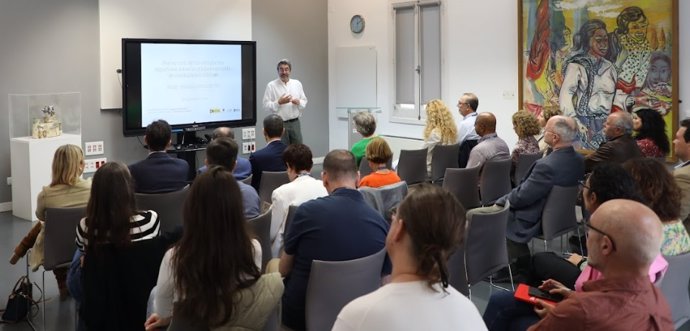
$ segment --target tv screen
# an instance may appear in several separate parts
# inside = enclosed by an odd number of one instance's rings
[[[125,136],[143,135],[148,124],[159,119],[164,119],[177,131],[194,131],[222,126],[236,127],[241,126],[254,126],[256,122],[256,42],[250,41],[183,40],[159,39],[127,39],[122,39],[123,115],[123,132]]]

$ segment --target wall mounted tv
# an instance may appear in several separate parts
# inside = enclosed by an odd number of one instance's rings
[[[251,41],[185,40],[161,39],[127,39],[122,39],[123,132],[125,136],[143,135],[148,124],[155,120],[162,119],[168,121],[175,131],[194,131],[222,126],[236,127],[243,126],[254,126],[256,122],[256,43]]]

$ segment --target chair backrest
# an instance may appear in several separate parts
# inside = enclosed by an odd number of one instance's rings
[[[501,210],[490,212],[486,211],[482,208],[472,209],[467,212],[467,229],[465,237],[465,264],[467,272],[467,280],[469,285],[474,285],[509,264],[506,242],[506,229],[509,212],[509,207],[507,203]]]
[[[183,222],[183,205],[189,191],[189,185],[180,190],[171,192],[151,194],[141,193],[135,193],[136,207],[140,210],[152,210],[156,212],[161,225],[161,232],[169,232],[174,230],[178,227],[182,226]]]
[[[63,264],[70,263],[75,251],[75,247],[76,229],[80,221],[85,215],[85,207],[80,207],[76,208],[46,208],[44,217],[45,225],[44,231],[45,236],[44,245],[44,261],[43,265],[45,270],[52,270],[56,267]]]
[[[270,236],[271,222],[271,214],[272,208],[270,208],[262,214],[252,219],[248,220],[248,222],[261,245],[262,253],[262,273],[265,268],[267,263],[272,257],[272,253]]]
[[[272,196],[272,192],[277,188],[285,184],[290,182],[289,178],[286,171],[280,171],[276,172],[268,171],[263,171],[261,176],[261,180],[259,190],[259,195],[262,201],[265,201],[271,203]]]
[[[427,176],[426,160],[427,154],[427,148],[414,150],[401,150],[397,169],[397,173],[399,177],[410,185],[428,181]]]
[[[466,210],[479,207],[481,204],[479,193],[479,175],[480,167],[475,167],[471,168],[447,168],[442,187],[453,193]]]
[[[299,206],[300,205],[290,205],[288,211],[288,212],[285,223],[284,232],[286,235],[290,224],[294,218],[296,211]]]
[[[481,170],[480,183],[480,192],[482,205],[488,205],[493,204],[496,200],[510,192],[512,188],[510,176],[510,171],[512,164],[512,160],[509,158],[499,160],[493,160],[485,162]]]
[[[432,153],[431,172],[431,180],[433,183],[442,181],[445,175],[445,170],[448,168],[458,168],[458,162],[459,144],[443,145],[438,144],[434,148]]]
[[[666,298],[671,308],[672,316],[675,325],[677,329],[690,319],[690,298],[688,290],[688,284],[690,280],[690,252],[685,254],[674,256],[663,256],[669,264],[668,268],[663,278],[658,285]]]
[[[385,248],[380,251],[369,256],[347,261],[327,261],[313,260],[306,295],[306,322],[307,330],[331,330],[338,314],[345,305],[356,298],[376,290],[380,287],[381,279],[381,273],[386,253]]]
[[[376,188],[368,187],[360,187],[359,190],[362,193],[365,200],[370,206],[378,211],[385,219],[390,221],[390,210],[398,205],[405,197],[408,191],[408,187],[405,181],[400,182]]]
[[[252,177],[253,179],[253,174],[251,174],[246,178],[241,180],[244,184],[251,185]]]
[[[542,157],[543,153],[527,154],[518,154],[518,158],[515,170],[514,177],[514,181],[513,181],[516,185],[520,183],[532,165],[533,164]]]
[[[579,188],[577,185],[568,187],[558,186],[553,186],[546,200],[542,213],[542,218],[541,222],[542,228],[543,238],[548,241],[576,228],[577,224],[575,209],[576,201]]]
[[[469,291],[467,279],[465,263],[464,242],[450,257],[447,264],[450,276],[449,282],[451,286],[464,295],[469,297]]]

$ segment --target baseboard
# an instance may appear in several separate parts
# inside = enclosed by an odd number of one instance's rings
[[[6,202],[0,203],[0,212],[12,211],[12,202],[10,201],[11,202]]]

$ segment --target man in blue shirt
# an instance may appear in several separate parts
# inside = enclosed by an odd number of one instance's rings
[[[380,214],[366,203],[356,187],[359,178],[353,154],[346,150],[335,150],[328,153],[324,160],[322,179],[329,196],[305,202],[298,208],[286,232],[285,243],[285,250],[280,260],[279,270],[285,278],[285,289],[282,300],[282,324],[293,330],[305,330],[305,298],[312,260],[341,261],[356,259],[374,254],[384,248],[389,226]]]

